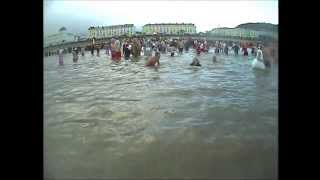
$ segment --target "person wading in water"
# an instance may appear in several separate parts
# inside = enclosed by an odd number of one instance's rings
[[[146,64],[146,66],[157,66],[155,65],[160,66],[160,62],[159,61],[160,57],[160,53],[158,51],[157,53],[156,51],[155,56],[149,58]]]
[[[73,62],[77,62],[78,60],[78,52],[77,48],[73,48],[72,54],[73,56]]]
[[[63,62],[63,52],[64,50],[63,49],[59,49],[59,65],[63,66],[61,65],[65,64]]]

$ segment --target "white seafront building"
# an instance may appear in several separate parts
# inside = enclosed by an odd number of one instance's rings
[[[147,24],[143,26],[143,33],[149,35],[157,33],[166,34],[195,34],[196,32],[196,27],[194,24],[190,23],[162,23],[158,24]]]
[[[123,25],[118,25],[95,27],[90,27],[88,30],[88,38],[91,39],[93,38],[98,39],[111,37],[118,36],[127,35],[129,36],[134,35],[135,29],[134,25],[132,24],[125,24]]]
[[[75,41],[84,41],[88,39],[88,37],[87,33],[78,33],[76,34],[75,35]]]
[[[61,27],[63,28],[60,28],[58,33],[46,36],[45,38],[44,36],[44,47],[52,46],[62,44],[64,43],[73,42],[77,41],[77,36],[72,33],[68,32],[66,28],[65,27]]]

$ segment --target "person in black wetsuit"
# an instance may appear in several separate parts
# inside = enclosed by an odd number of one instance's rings
[[[238,45],[237,44],[233,47],[235,55],[238,55],[239,49],[240,49]]]
[[[129,48],[129,44],[126,42],[124,45],[123,49],[125,60],[128,60],[130,57],[130,53],[131,53]]]
[[[91,48],[91,55],[94,56],[94,45],[92,45]]]
[[[97,53],[98,58],[99,56],[100,48],[98,44],[96,47]]]
[[[253,45],[251,48],[251,55],[255,56],[255,47]]]
[[[127,41],[123,41],[125,42],[122,44],[122,48],[123,54],[125,51],[126,45],[129,43]]]
[[[177,46],[178,46],[179,53],[182,54],[183,53],[183,49],[184,45],[182,40],[180,40],[182,39],[178,40]]]
[[[229,51],[228,45],[225,45],[224,52],[227,56],[228,54],[228,49]]]

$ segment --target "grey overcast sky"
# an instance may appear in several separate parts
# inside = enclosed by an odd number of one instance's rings
[[[61,26],[65,26],[70,32],[77,33],[86,33],[89,26],[103,26],[121,24],[133,24],[140,27],[148,23],[194,23],[197,28],[197,32],[205,31],[218,27],[234,27],[242,23],[253,22],[265,22],[274,24],[278,24],[278,0],[254,0],[244,1],[240,0],[234,1],[230,0],[222,1],[213,0],[209,1],[146,1],[131,1],[93,0],[44,0],[44,35],[55,34]]]

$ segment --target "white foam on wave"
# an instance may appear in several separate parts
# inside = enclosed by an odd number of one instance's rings
[[[252,68],[255,69],[260,69],[264,70],[265,68],[265,67],[264,63],[259,61],[255,58],[252,63]]]

